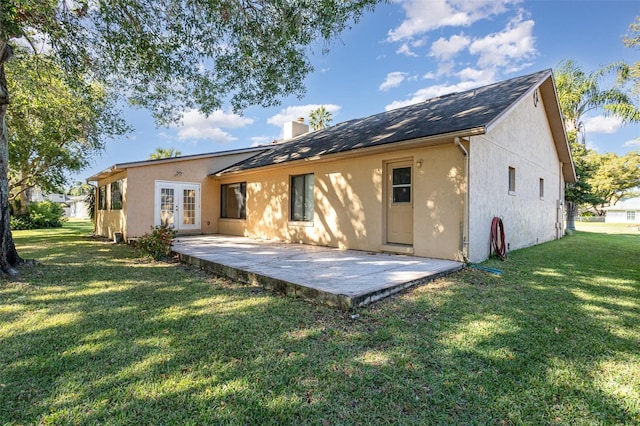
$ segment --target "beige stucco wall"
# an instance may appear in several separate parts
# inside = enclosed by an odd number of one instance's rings
[[[401,150],[393,152],[324,161],[311,161],[296,165],[220,178],[218,185],[247,181],[247,220],[219,219],[218,230],[221,234],[242,235],[249,237],[363,250],[380,251],[385,244],[386,187],[383,173],[387,162],[409,159],[413,164],[413,180],[414,202],[413,216],[414,232],[413,255],[452,259],[461,259],[460,249],[464,193],[463,156],[450,140],[444,145]],[[289,221],[290,201],[290,176],[314,173],[314,221],[309,224]],[[415,165],[419,159],[422,163],[420,168]]]
[[[558,215],[558,201],[564,199],[561,166],[555,147],[541,97],[536,108],[531,95],[527,97],[485,135],[473,137],[470,142],[470,194],[469,257],[471,261],[480,261],[488,258],[491,220],[494,216],[501,217],[505,228],[506,240],[510,250],[529,246],[556,238],[563,232],[556,227],[562,225],[562,214]],[[516,191],[511,195],[508,190],[508,167],[514,167],[516,171]],[[544,199],[539,196],[539,178],[544,179]]]
[[[256,154],[255,152],[250,152],[195,159],[186,159],[182,161],[161,162],[127,168],[125,172],[99,181],[98,185],[107,184],[121,175],[126,176],[126,181],[124,193],[124,209],[118,214],[108,211],[96,217],[96,229],[98,234],[113,238],[113,232],[122,232],[126,239],[140,236],[150,231],[154,224],[154,209],[155,185],[156,181],[162,181],[200,184],[201,197],[200,220],[201,225],[200,229],[187,231],[191,233],[216,233],[219,214],[219,186],[207,175]]]
[[[98,197],[96,193],[95,229],[96,234],[110,238],[114,238],[114,233],[123,233],[124,236],[127,231],[126,215],[127,203],[127,175],[126,171],[122,171],[98,182],[98,187],[106,185],[107,189],[107,210],[98,210]],[[122,180],[122,184],[123,202],[122,209],[118,210],[111,210],[111,199],[110,184],[118,180]]]

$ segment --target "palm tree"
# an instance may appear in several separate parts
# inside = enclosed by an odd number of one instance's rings
[[[310,118],[310,126],[313,131],[322,129],[329,126],[332,120],[332,114],[323,106],[321,106],[316,109],[311,111],[309,116]]]
[[[565,60],[559,66],[554,74],[559,101],[564,118],[566,128],[568,132],[576,132],[581,136],[580,142],[585,143],[585,128],[582,119],[588,111],[599,110],[608,116],[614,116],[619,118],[625,123],[640,121],[640,110],[635,106],[631,97],[620,87],[603,88],[601,84],[603,79],[613,73],[620,75],[625,73],[629,69],[626,64],[619,62],[605,66],[591,73],[587,74],[571,60]]]
[[[84,182],[79,181],[75,181],[72,187],[69,189],[68,194],[72,196],[77,196],[86,195],[94,191],[94,186]]]
[[[154,152],[150,154],[149,159],[153,160],[167,158],[177,157],[181,156],[181,151],[177,150],[173,148],[165,148],[157,147]]]
[[[596,166],[592,160],[596,153],[586,147],[586,129],[583,120],[586,113],[597,110],[608,116],[619,117],[624,123],[635,122],[640,122],[640,111],[631,98],[621,85],[607,88],[602,88],[602,80],[614,72],[617,76],[620,83],[629,67],[623,63],[614,63],[587,74],[571,60],[566,60],[561,63],[554,74],[559,102],[564,119],[578,180],[577,184],[567,185],[565,196],[567,207],[567,229],[575,230],[574,220],[580,204],[593,204],[600,201],[587,181],[596,171]]]

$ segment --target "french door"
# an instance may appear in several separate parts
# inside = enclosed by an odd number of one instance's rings
[[[156,226],[165,225],[171,227],[176,231],[195,230],[200,230],[200,184],[196,183],[189,183],[165,181],[155,181],[154,223]]]

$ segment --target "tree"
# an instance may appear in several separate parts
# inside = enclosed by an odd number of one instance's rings
[[[329,126],[332,120],[332,114],[323,106],[321,106],[316,109],[310,112],[310,126],[313,131],[319,130]]]
[[[94,192],[95,188],[94,186],[85,182],[75,181],[73,186],[69,189],[68,194],[71,196],[78,196],[87,195]]]
[[[3,0],[0,15],[0,122],[2,126],[0,141],[0,270],[13,275],[20,260],[14,245],[9,226],[8,151],[5,116],[10,101],[4,70],[13,53],[12,42],[18,41],[38,53],[48,52],[65,71],[68,84],[87,89],[95,80],[115,90],[110,94],[124,96],[134,105],[149,108],[160,125],[172,122],[187,108],[196,108],[207,114],[228,104],[237,112],[250,105],[272,106],[277,104],[282,97],[292,94],[302,95],[304,88],[304,79],[312,70],[308,47],[317,40],[324,40],[324,48],[366,10],[371,10],[379,0],[324,0],[320,2],[283,2],[279,0],[228,0],[224,1],[138,0]]]
[[[611,73],[615,73],[620,77],[624,77],[627,68],[624,64],[618,63],[609,65],[587,74],[570,59],[561,63],[554,74],[559,101],[563,115],[578,179],[578,183],[567,186],[565,194],[567,209],[567,229],[575,230],[574,219],[581,204],[595,205],[604,202],[593,190],[589,181],[598,166],[587,156],[594,153],[585,147],[586,137],[583,119],[585,114],[596,109],[608,116],[616,116],[626,123],[640,121],[640,111],[635,105],[632,98],[621,86],[603,87],[603,79]]]
[[[625,45],[631,48],[640,49],[640,16],[638,16],[634,22],[630,24],[628,33],[623,40]],[[640,61],[636,61],[635,63],[629,65],[625,76],[628,80],[633,82],[633,91],[636,95],[640,95]]]
[[[153,160],[167,158],[178,157],[182,155],[180,150],[175,150],[173,147],[169,148],[165,148],[157,147],[154,152],[150,154],[149,159]]]
[[[637,151],[632,151],[623,156],[619,156],[615,153],[597,154],[590,159],[595,165],[595,170],[587,180],[592,189],[593,193],[600,203],[591,204],[599,215],[605,214],[600,208],[615,204],[619,200],[629,194],[636,188],[640,188],[640,155]]]
[[[592,186],[589,182],[591,177],[595,171],[596,167],[592,160],[597,154],[594,150],[587,149],[585,145],[578,141],[578,131],[568,131],[567,134],[577,177],[577,182],[573,184],[567,184],[565,188],[565,197],[567,213],[567,228],[571,230],[575,230],[575,217],[577,216],[579,207],[584,204],[592,205],[596,205],[604,201],[594,193]]]
[[[60,192],[66,180],[67,171],[80,171],[89,164],[92,156],[101,150],[105,139],[126,132],[127,128],[103,88],[94,84],[80,91],[65,82],[63,70],[46,55],[32,54],[23,49],[18,49],[14,60],[7,64],[8,86],[12,95],[11,107],[6,116],[8,130],[10,199],[14,212],[26,213],[28,204],[27,193],[36,186],[46,192]]]
[[[633,122],[640,122],[640,110],[635,106],[632,97],[620,86],[602,87],[604,78],[612,74],[617,74],[621,79],[626,75],[627,67],[624,63],[614,63],[603,67],[591,73],[587,74],[571,60],[566,60],[561,63],[554,74],[560,104],[564,118],[566,128],[568,132],[577,131],[582,137],[580,141],[584,144],[586,129],[582,120],[589,111],[597,110],[608,116],[614,116],[626,123]]]

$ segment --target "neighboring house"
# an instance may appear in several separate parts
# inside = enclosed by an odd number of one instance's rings
[[[86,195],[80,195],[78,196],[68,196],[67,199],[68,208],[68,212],[67,216],[73,218],[86,219],[90,219],[89,211],[89,207],[86,201]]]
[[[40,188],[36,187],[29,192],[29,202],[38,202],[49,201],[53,203],[58,204],[63,208],[65,217],[76,217],[85,219],[89,218],[88,213],[88,209],[84,201],[84,197],[79,197],[83,199],[78,201],[78,197],[69,196],[65,194],[53,193],[43,193]],[[76,215],[76,212],[81,211],[84,205],[84,216]]]
[[[346,122],[308,134],[302,122],[287,123],[284,142],[252,150],[204,155],[202,167],[190,167],[188,157],[118,165],[89,179],[99,182],[102,205],[96,216],[98,233],[111,237],[112,232],[125,232],[125,239],[138,235],[186,210],[199,219],[190,227],[176,226],[179,231],[240,235],[248,237],[362,250],[412,254],[416,256],[480,262],[489,256],[490,224],[495,216],[503,219],[508,247],[513,250],[564,236],[564,183],[576,181],[551,69],[471,90],[431,99],[421,103]],[[192,186],[197,184],[203,201],[187,206],[184,196]],[[122,194],[120,211],[108,205],[113,193]],[[188,177],[175,171],[190,172]],[[120,181],[115,190],[110,186]]]
[[[605,219],[605,223],[619,223],[640,224],[640,197],[627,199],[618,201],[615,205],[604,208],[606,212]]]

